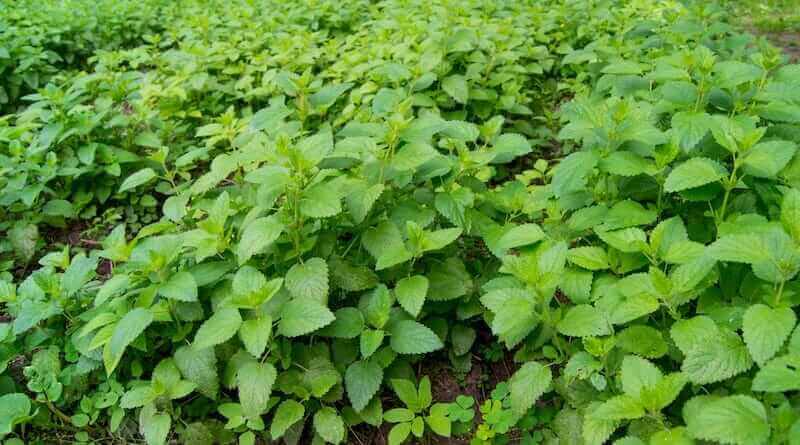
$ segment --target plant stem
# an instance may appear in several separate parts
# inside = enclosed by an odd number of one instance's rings
[[[719,226],[724,220],[731,192],[735,187],[738,182],[736,175],[738,168],[738,161],[734,152],[733,159],[733,168],[729,178],[724,185],[725,191],[722,204],[719,213],[717,214],[717,218],[716,225]]]

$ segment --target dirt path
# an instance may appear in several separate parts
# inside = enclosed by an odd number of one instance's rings
[[[774,32],[760,33],[773,43],[775,45],[783,49],[790,59],[790,63],[796,63],[800,62],[800,32],[794,31],[786,31],[782,32]]]

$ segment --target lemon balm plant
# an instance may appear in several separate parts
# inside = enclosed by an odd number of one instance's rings
[[[143,440],[147,443],[343,443],[387,421],[390,444],[462,433],[477,443],[501,443],[512,438],[555,443],[789,443],[800,434],[796,273],[800,270],[797,175],[800,69],[727,24],[725,14],[711,4],[666,2],[432,2],[343,2],[183,2],[179,5],[145,4],[166,18],[138,43],[93,49],[84,72],[60,72],[0,121],[3,216],[5,271],[0,292],[4,316],[0,324],[0,435],[47,443],[58,439]],[[479,400],[480,419],[441,400],[427,369],[435,361],[464,371],[480,365],[470,350],[476,342],[500,344],[516,363],[494,400]],[[84,246],[55,247],[47,235],[81,221],[105,236]]]

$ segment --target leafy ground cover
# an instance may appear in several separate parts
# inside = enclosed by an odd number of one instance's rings
[[[800,31],[800,15],[797,9],[800,4],[795,0],[746,0],[742,1],[730,1],[726,6],[734,8],[738,20],[755,27],[759,30],[767,32],[796,32]]]
[[[741,1],[727,1],[725,7],[732,9],[735,22],[751,31],[756,35],[763,36],[779,47],[783,48],[786,54],[790,57],[790,61],[795,62],[800,59],[800,11],[800,3],[796,0],[749,0]]]
[[[800,68],[778,49],[732,24],[728,9],[707,2],[403,0],[380,1],[147,0],[1,2],[0,99],[0,232],[0,439],[7,443],[276,443],[663,444],[797,444],[800,439],[800,335],[796,308],[800,301]]]

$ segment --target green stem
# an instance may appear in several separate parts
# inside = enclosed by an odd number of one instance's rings
[[[785,284],[785,280],[781,280],[781,281],[778,288],[775,299],[774,306],[777,307],[780,303],[784,289]]]
[[[695,104],[694,109],[695,112],[699,110],[700,106],[701,103],[704,96],[704,86],[705,76],[704,76],[702,77],[701,77],[698,89],[698,96]]]
[[[733,168],[730,176],[724,185],[725,187],[725,192],[720,210],[717,216],[717,226],[719,226],[724,220],[728,205],[731,192],[735,187],[738,182],[736,175],[738,168],[738,162],[734,153],[733,164]]]

